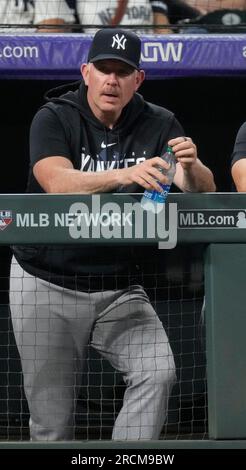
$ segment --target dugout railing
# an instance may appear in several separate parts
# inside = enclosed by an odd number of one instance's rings
[[[132,219],[133,224],[130,232],[117,232],[110,236],[108,231],[103,233],[103,240],[96,228],[93,239],[90,232],[83,233],[83,237],[77,235],[71,237],[71,213],[83,204],[93,211],[107,210],[109,201],[115,204],[114,208],[121,210],[122,204],[129,204],[128,209],[139,203],[140,195],[103,195],[99,196],[65,195],[0,195],[0,211],[1,219],[0,244],[7,246],[13,244],[48,244],[95,243],[112,244],[131,243],[134,247],[159,243],[161,258],[181,246],[189,247],[191,255],[196,258],[196,247],[200,247],[204,254],[205,268],[205,294],[206,302],[204,320],[206,324],[206,369],[208,422],[208,433],[204,433],[202,441],[191,432],[177,440],[177,436],[171,436],[167,432],[162,440],[154,443],[137,443],[137,447],[163,447],[176,448],[184,446],[184,439],[189,438],[188,447],[208,447],[212,448],[233,446],[246,447],[246,404],[245,400],[246,378],[245,370],[246,360],[245,331],[246,324],[245,307],[245,300],[246,229],[244,219],[246,219],[246,197],[242,194],[220,193],[216,194],[170,194],[165,216],[165,237],[147,233],[147,225],[143,230],[135,229],[134,225],[137,219]],[[75,443],[82,447],[97,447],[99,443],[88,440]],[[107,437],[105,441],[100,441],[100,446],[121,447],[120,443],[107,442]],[[177,238],[170,239],[170,223],[176,228]],[[26,446],[39,444],[20,442]],[[19,445],[8,442],[3,445]]]

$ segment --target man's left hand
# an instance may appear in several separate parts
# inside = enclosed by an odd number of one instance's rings
[[[197,150],[196,146],[190,137],[181,136],[181,137],[176,138],[168,141],[168,145],[171,146],[176,158],[177,162],[179,162],[183,168],[183,169],[187,170],[196,162],[197,158]]]

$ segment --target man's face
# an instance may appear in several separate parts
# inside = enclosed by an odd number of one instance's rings
[[[139,88],[144,78],[144,72],[135,70],[135,69],[124,62],[112,59],[105,60],[102,60],[95,63],[83,64],[81,71],[86,85],[88,86],[88,91],[87,95],[89,104],[95,115],[100,119],[104,113],[114,115],[117,120],[121,112],[124,107],[131,99],[136,90]]]

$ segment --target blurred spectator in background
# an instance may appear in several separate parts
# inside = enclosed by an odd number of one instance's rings
[[[158,9],[158,6],[165,5],[166,13],[170,24],[173,25],[177,24],[180,20],[196,18],[200,15],[200,11],[194,6],[190,5],[184,0],[151,0],[153,8]]]
[[[140,28],[139,33],[144,32],[149,33],[153,32],[161,34],[173,32],[168,26],[175,24],[180,20],[186,18],[196,18],[201,12],[192,6],[187,4],[185,0],[99,0],[84,0],[67,0],[71,8],[78,12],[77,15],[81,24],[85,24],[116,25],[120,23],[125,26],[130,25],[142,26],[147,25],[154,25],[153,29],[145,29]]]
[[[8,32],[8,25],[16,31],[24,32],[25,30],[31,32],[36,31],[28,25],[48,25],[44,28],[39,26],[37,31],[44,32],[64,32],[60,25],[80,24],[84,32],[92,33],[103,26],[115,26],[119,24],[132,27],[140,33],[159,33],[182,32],[195,33],[218,32],[245,32],[244,26],[240,27],[240,23],[246,23],[246,0],[0,0],[0,19],[1,31]],[[67,26],[65,31],[82,31],[72,26],[70,30]],[[179,26],[174,28],[174,24]]]
[[[35,29],[28,26],[40,22],[43,24],[48,24],[57,25],[64,24],[68,21],[72,21],[73,17],[72,12],[66,3],[62,1],[57,9],[56,14],[52,16],[52,8],[53,0],[44,0],[40,1],[30,0],[0,0],[0,18],[1,32],[8,32],[8,24],[12,33],[13,31],[24,32],[33,32]],[[50,33],[53,29],[49,29]]]
[[[246,0],[186,0],[187,4],[199,10],[201,15],[202,13],[203,15],[216,10],[227,9],[245,9],[246,5]]]
[[[246,22],[246,0],[186,0],[189,5],[198,9],[199,11],[199,15],[195,20],[191,19],[183,22],[184,27],[180,32],[197,33],[206,33],[213,32],[217,33],[221,32],[234,33],[245,32],[246,30],[241,24]]]
[[[167,26],[169,23],[167,15],[166,1],[144,0],[56,0],[36,0],[37,12],[36,22],[44,22],[45,17],[47,17],[47,13],[50,18],[56,18],[59,14],[60,9],[63,8],[63,13],[67,8],[67,22],[74,23],[75,18],[83,27],[83,32],[88,33],[94,33],[98,27],[107,26],[114,26],[121,24],[125,26],[137,26],[133,29],[140,33],[144,32],[149,33],[153,32],[152,25],[165,25],[165,28],[158,27],[153,31],[164,33],[169,32]],[[73,11],[73,17],[70,16]],[[95,24],[95,28],[91,27]]]
[[[0,0],[0,25],[21,25],[23,24],[28,25],[33,23],[34,11],[34,2],[31,0]]]
[[[158,34],[164,34],[172,32],[167,26],[168,24],[169,26],[168,9],[167,2],[164,0],[149,0],[151,7],[153,18],[154,32]]]

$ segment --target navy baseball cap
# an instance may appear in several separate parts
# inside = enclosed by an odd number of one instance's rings
[[[115,28],[107,28],[97,31],[92,41],[88,55],[88,62],[95,62],[106,59],[115,59],[126,63],[139,71],[139,65],[141,53],[141,40],[134,32]]]

